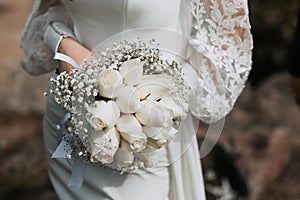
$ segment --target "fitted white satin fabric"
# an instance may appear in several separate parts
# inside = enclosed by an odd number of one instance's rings
[[[180,0],[152,0],[150,1],[140,0],[77,0],[71,1],[67,0],[63,0],[74,22],[74,26],[76,37],[86,46],[90,49],[92,49],[101,42],[113,35],[130,29],[150,27],[166,28],[179,31],[179,22]],[[147,33],[143,32],[140,36],[147,34],[155,34],[155,32],[149,32]]]
[[[164,167],[147,171],[148,172],[120,175],[114,172],[110,169],[88,166],[82,189],[70,188],[67,186],[72,167],[66,160],[56,159],[51,159],[50,157],[56,148],[58,143],[56,139],[56,126],[64,115],[65,111],[54,102],[53,98],[50,94],[48,98],[46,114],[44,120],[44,139],[46,146],[49,163],[49,172],[50,178],[58,194],[61,199],[124,199],[137,200],[141,199],[145,200],[149,199],[192,200],[200,200],[205,199],[203,180],[199,154],[195,134],[197,123],[191,116],[183,122],[181,128],[175,141],[168,146],[166,153],[166,157],[171,163],[169,167]],[[182,48],[182,44],[173,32],[181,32],[179,22],[180,4],[180,0],[106,0],[63,0],[74,22],[75,34],[79,41],[88,48],[92,50],[100,43],[114,35],[120,33],[124,40],[133,36],[138,36],[143,39],[148,39],[153,38],[164,44],[166,49]],[[161,31],[161,29],[173,31]],[[128,31],[134,29],[135,31]]]

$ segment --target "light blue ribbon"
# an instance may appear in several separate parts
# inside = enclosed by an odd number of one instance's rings
[[[64,140],[63,140],[62,136],[63,136],[62,132],[63,130],[63,126],[66,124],[70,117],[71,116],[70,113],[66,113],[66,114],[61,121],[59,125],[61,125],[60,126],[57,132],[57,138],[60,143],[59,144],[52,156],[51,158],[63,158],[65,159],[72,153],[72,149],[69,143]],[[82,186],[83,181],[87,165],[85,162],[81,161],[77,162],[79,163],[74,164],[72,168],[72,172],[69,180],[68,187],[76,187],[81,188]]]
[[[81,161],[82,162],[76,163],[78,164],[73,165],[72,172],[71,176],[69,180],[68,187],[76,187],[81,188],[82,186],[87,165],[87,164]]]
[[[69,156],[70,154],[72,151],[72,150],[69,145],[65,140],[62,140],[56,149],[52,156],[52,158],[67,158],[68,154]]]
[[[70,119],[71,115],[69,112],[65,114],[59,125],[59,128],[57,132],[57,138],[59,142],[62,141],[62,135],[63,137],[62,131],[63,131],[62,127],[67,123],[67,121]]]

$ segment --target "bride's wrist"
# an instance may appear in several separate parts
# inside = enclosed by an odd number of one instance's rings
[[[58,47],[57,52],[68,55],[70,53],[69,49],[77,43],[73,38],[69,37],[64,37],[60,42]]]
[[[78,65],[80,65],[85,57],[91,52],[71,37],[66,37],[61,40],[57,50],[57,52],[61,53],[66,55],[73,59]],[[60,65],[58,69],[58,72],[66,71],[68,72],[75,68],[74,67],[74,66],[66,62],[62,61],[60,61]]]

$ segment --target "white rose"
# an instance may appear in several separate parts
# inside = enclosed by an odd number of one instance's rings
[[[158,134],[152,137],[148,138],[148,141],[147,146],[155,149],[159,149],[160,148],[168,143],[169,143],[168,139],[163,135],[161,133],[159,134]]]
[[[151,148],[146,147],[142,152],[136,153],[136,156],[143,161],[144,164],[146,168],[149,168],[157,166],[157,165],[163,156],[164,158],[163,151],[160,149],[154,149],[150,147]]]
[[[173,116],[174,118],[178,118],[183,119],[187,117],[187,114],[183,107],[181,106],[177,100],[176,101],[174,95],[171,95],[164,97],[158,102],[173,111]]]
[[[129,60],[125,62],[121,65],[119,69],[119,73],[122,75],[124,83],[127,85],[134,85],[138,83],[143,75],[143,68],[144,62],[141,62],[139,58],[134,59],[130,60]]]
[[[157,100],[169,94],[174,87],[174,82],[172,78],[172,77],[164,75],[145,75],[147,76],[143,76],[139,83],[136,87],[137,87],[137,95],[138,95],[140,99]]]
[[[92,105],[90,105],[87,109],[88,113],[87,113],[86,117],[88,121],[93,128],[97,130],[101,130],[104,128],[112,128],[117,122],[120,116],[120,110],[117,104],[113,101],[107,101],[109,102],[101,101],[97,101]]]
[[[119,147],[120,141],[120,135],[118,131],[114,127],[110,129],[107,129],[101,133],[94,133],[92,136],[92,140],[93,144],[91,148],[91,159],[95,159],[101,162],[102,163],[109,163],[113,162],[114,156],[116,153]]]
[[[143,125],[159,127],[166,127],[172,123],[173,123],[173,114],[172,110],[163,106],[158,102],[154,101],[146,100],[141,102],[142,106],[140,112],[137,112],[135,116]]]
[[[162,133],[166,131],[166,128],[162,127],[144,126],[143,127],[143,131],[148,137],[152,139],[153,140],[148,139],[148,143],[147,145],[151,146],[151,147],[156,149],[160,148],[166,144],[170,142],[170,136]]]
[[[123,114],[119,119],[116,126],[117,128],[120,132],[123,139],[129,143],[132,150],[136,152],[140,151],[145,148],[147,141],[147,137],[142,131],[142,127],[138,120],[132,115],[127,114]]]
[[[97,81],[97,86],[100,96],[108,98],[112,98],[115,97],[115,92],[121,85],[122,87],[122,77],[120,73],[116,70],[112,69],[107,69],[109,70],[105,70],[99,74]]]
[[[136,93],[136,88],[132,86],[126,86],[118,89],[116,93],[116,102],[118,105],[122,113],[134,113],[138,111],[141,107],[140,102],[140,100]]]
[[[144,133],[149,137],[151,138],[161,133],[162,127],[147,126],[143,126],[142,129],[143,133]]]
[[[176,134],[179,131],[176,129],[172,127],[174,126],[170,125],[168,127],[162,128],[161,128],[159,133],[148,137],[152,139],[148,139],[148,143],[147,146],[157,149],[158,149],[162,147],[170,142],[174,139]]]
[[[150,145],[152,147],[158,149],[156,148],[160,148],[169,142],[169,137],[166,137],[168,136],[162,134],[163,130],[164,132],[166,128],[160,127],[147,126],[143,126],[143,132],[150,138],[154,140],[148,140],[148,142]]]
[[[118,168],[125,168],[130,166],[134,161],[134,155],[132,150],[129,145],[125,140],[121,139],[120,146],[120,147],[117,151],[114,158],[118,166]]]

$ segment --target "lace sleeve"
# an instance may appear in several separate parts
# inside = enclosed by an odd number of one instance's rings
[[[20,46],[23,52],[23,56],[21,60],[21,64],[24,69],[29,73],[33,75],[37,75],[49,72],[56,68],[58,65],[57,61],[53,59],[53,53],[44,40],[44,33],[50,23],[54,22],[54,21],[62,23],[69,27],[72,27],[72,21],[70,17],[69,17],[65,8],[60,2],[59,0],[35,0],[33,6],[32,10],[28,18],[21,37]]]
[[[190,104],[191,112],[198,118],[208,123],[214,122],[226,116],[232,109],[238,97],[241,93],[244,87],[250,71],[252,63],[252,51],[253,45],[252,36],[250,32],[250,27],[247,3],[247,0],[189,0],[192,14],[194,18],[195,24],[193,28],[195,33],[190,41],[193,48],[190,58],[191,63],[194,68],[190,75],[197,74],[197,78],[190,81],[192,86],[193,92]]]

